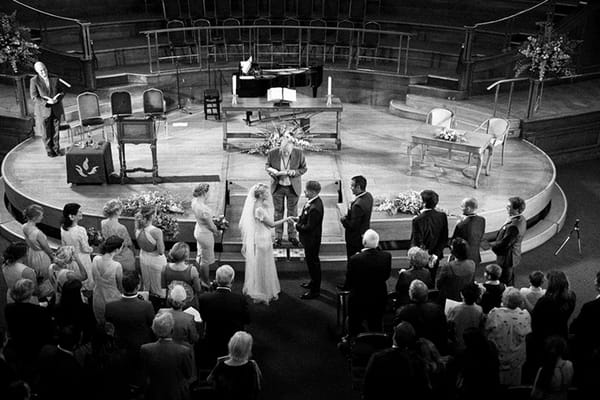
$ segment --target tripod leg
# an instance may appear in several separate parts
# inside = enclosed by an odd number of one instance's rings
[[[571,237],[570,233],[569,235],[563,242],[556,252],[554,254],[555,256],[559,254],[559,253],[567,243],[570,239]]]
[[[580,256],[582,253],[581,246],[581,242],[580,233],[578,229],[577,231],[577,237],[578,245],[578,249]]]

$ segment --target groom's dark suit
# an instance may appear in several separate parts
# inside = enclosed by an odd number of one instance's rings
[[[299,238],[304,248],[305,254],[305,259],[311,280],[309,288],[311,292],[316,293],[320,292],[321,276],[321,269],[319,256],[319,252],[321,243],[323,215],[324,213],[322,200],[317,196],[308,202],[304,207],[299,217],[296,228],[299,233]]]

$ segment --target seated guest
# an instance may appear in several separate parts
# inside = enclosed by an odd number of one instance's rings
[[[480,288],[476,283],[472,282],[462,288],[461,295],[463,302],[450,310],[448,314],[448,322],[451,342],[454,342],[455,352],[459,353],[463,352],[465,348],[463,336],[467,330],[472,328],[479,329],[483,329],[484,317],[481,306],[475,304],[480,295]]]
[[[10,338],[5,352],[7,359],[14,367],[19,377],[30,379],[41,348],[46,344],[52,343],[54,327],[50,314],[47,309],[30,302],[36,285],[29,279],[18,279],[11,291],[11,296],[14,302],[5,306],[5,314],[8,331]]]
[[[251,335],[243,331],[239,331],[234,334],[228,342],[229,355],[225,357],[220,358],[207,379],[211,383],[213,384],[219,399],[224,400],[257,400],[261,390],[262,378],[261,372],[255,361],[250,360],[252,348],[253,340]]]
[[[231,338],[235,332],[243,330],[245,325],[250,322],[250,317],[246,298],[240,294],[230,292],[235,273],[232,267],[228,265],[223,265],[216,270],[216,279],[217,287],[214,292],[206,293],[202,294],[199,298],[199,310],[205,325],[205,336],[207,361],[214,365],[215,360],[219,357],[227,354],[228,348],[228,338]]]
[[[182,308],[186,302],[187,295],[183,286],[179,285],[174,285],[168,296],[168,304],[171,305],[171,308],[159,310],[159,313],[164,312],[169,312],[173,316],[174,324],[173,341],[184,344],[191,348],[198,341],[199,337],[198,331],[195,324],[193,316],[184,312]]]
[[[533,271],[529,276],[530,286],[527,288],[521,288],[520,291],[524,299],[524,304],[526,309],[531,313],[537,302],[541,297],[545,294],[546,290],[542,288],[542,284],[544,283],[545,277],[542,271]]]
[[[368,229],[363,236],[362,242],[364,247],[362,251],[350,257],[346,277],[346,287],[349,291],[348,314],[349,335],[355,336],[362,331],[362,322],[367,321],[368,332],[383,332],[383,318],[387,301],[387,286],[386,282],[391,272],[391,254],[378,249],[379,235],[373,229]]]
[[[483,397],[494,400],[499,398],[498,393],[500,388],[499,381],[499,363],[497,350],[493,342],[487,340],[481,329],[475,328],[471,328],[466,330],[463,337],[465,345],[465,352],[458,357],[459,371],[459,377],[457,386],[459,398],[463,400],[479,400]]]
[[[140,349],[141,364],[145,379],[145,400],[190,400],[190,393],[189,386],[193,378],[193,359],[192,350],[187,346],[174,342],[172,338],[174,323],[171,313],[161,313],[155,317],[152,326],[152,330],[158,339],[156,342],[142,345]]]
[[[366,368],[364,379],[363,399],[368,400],[377,400],[389,398],[391,393],[396,393],[401,390],[403,398],[407,399],[429,397],[431,390],[424,362],[418,357],[413,356],[416,343],[416,333],[410,322],[402,322],[395,326],[392,338],[393,347],[373,354],[370,359]]]
[[[482,285],[484,292],[481,297],[481,306],[484,314],[488,314],[490,310],[495,307],[500,307],[502,300],[502,295],[506,287],[499,279],[502,273],[501,268],[496,264],[490,264],[485,267],[484,278],[486,282]]]
[[[447,348],[447,323],[443,308],[439,305],[428,300],[428,290],[426,285],[420,280],[415,280],[410,284],[409,291],[409,296],[411,303],[398,309],[394,322],[396,324],[404,321],[409,322],[413,326],[418,338],[423,337],[433,342],[441,354],[446,354]]]
[[[568,400],[569,396],[568,390],[573,380],[574,371],[571,361],[563,359],[566,353],[567,347],[566,341],[561,336],[550,336],[546,342],[542,365],[537,372],[533,386],[532,394],[532,398],[537,399]],[[583,391],[583,393],[592,393]]]
[[[54,257],[54,261],[49,268],[49,280],[53,288],[54,294],[54,303],[59,304],[61,300],[62,288],[65,283],[70,280],[78,280],[81,282],[85,281],[88,277],[84,266],[79,259],[79,257],[75,257],[75,249],[71,246],[61,246],[58,249]]]
[[[408,294],[408,290],[411,282],[416,279],[420,280],[426,284],[428,288],[432,289],[434,287],[428,267],[430,256],[426,251],[418,247],[411,247],[408,251],[407,255],[409,260],[409,268],[400,270],[395,289],[397,298],[398,305],[404,305],[410,302]]]
[[[59,328],[70,326],[74,328],[83,343],[89,343],[95,330],[96,322],[93,312],[87,304],[83,303],[82,296],[82,281],[78,279],[70,279],[62,285],[60,301],[54,308],[53,315],[56,323]]]
[[[475,264],[473,260],[467,259],[468,253],[468,244],[463,238],[457,238],[452,241],[452,246],[451,253],[453,257],[452,261],[448,262],[442,262],[436,285],[440,292],[440,296],[444,298],[456,301],[460,301],[460,290],[468,284],[474,282],[475,274]]]
[[[4,264],[2,266],[2,272],[8,288],[7,297],[7,304],[12,303],[13,299],[11,295],[11,291],[17,281],[21,279],[27,279],[34,283],[34,292],[37,287],[37,277],[35,271],[31,268],[24,264],[27,256],[28,248],[27,244],[23,242],[17,242],[9,245],[4,252],[3,256],[4,260]],[[37,296],[32,296],[29,300],[37,303]]]
[[[528,312],[520,308],[523,304],[523,299],[518,289],[509,286],[504,292],[502,298],[502,306],[498,308],[493,308],[489,313],[485,325],[485,329],[488,339],[495,343],[498,351],[500,366],[500,383],[509,386],[520,385],[522,368],[526,358],[526,337],[531,331],[531,319]]]
[[[101,324],[105,322],[105,306],[109,302],[121,299],[123,270],[121,264],[113,259],[121,250],[123,246],[123,239],[118,236],[111,236],[104,241],[100,247],[101,255],[94,257],[92,265],[93,278],[95,285],[93,296],[93,309],[97,322]]]
[[[198,309],[197,298],[202,291],[200,278],[198,270],[193,265],[186,263],[190,256],[190,249],[188,244],[184,242],[176,242],[169,252],[169,257],[172,262],[167,264],[161,274],[162,287],[167,290],[167,297],[169,293],[169,286],[174,282],[184,287],[186,291],[192,294],[191,298],[184,304],[184,308],[191,306]]]
[[[452,238],[463,238],[468,244],[467,259],[474,261],[477,268],[481,261],[480,251],[481,241],[485,232],[485,227],[486,219],[477,215],[476,211],[478,207],[478,201],[474,198],[464,198],[461,203],[461,207],[463,214],[460,221],[455,228]]]

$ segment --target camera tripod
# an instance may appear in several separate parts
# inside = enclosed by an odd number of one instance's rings
[[[578,246],[578,250],[580,255],[582,254],[581,247],[580,229],[579,225],[580,221],[581,220],[577,219],[576,220],[573,227],[566,238],[554,254],[556,257],[559,253],[571,238],[572,235],[575,231],[577,238]]]

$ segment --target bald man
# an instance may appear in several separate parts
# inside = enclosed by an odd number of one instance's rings
[[[64,113],[62,102],[62,98],[64,97],[63,86],[57,77],[49,77],[47,68],[44,63],[38,61],[33,65],[37,75],[31,78],[30,85],[30,96],[35,105],[36,124],[41,122],[39,129],[40,129],[46,150],[49,157],[55,157],[65,154],[60,150],[59,137],[59,128],[60,120]]]
[[[468,242],[467,258],[474,261],[477,268],[481,262],[480,249],[481,242],[485,231],[486,222],[485,218],[476,214],[478,206],[478,201],[474,198],[464,198],[461,203],[461,207],[463,215],[460,221],[456,226],[452,236],[452,240],[456,238],[461,238]]]

